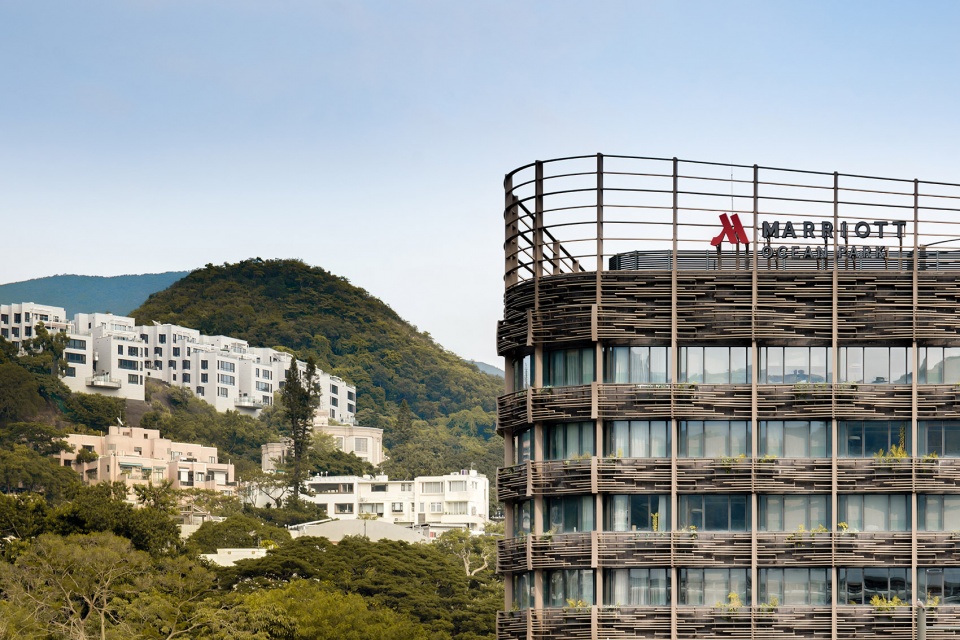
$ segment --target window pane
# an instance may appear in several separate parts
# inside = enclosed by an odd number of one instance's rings
[[[730,349],[727,347],[703,347],[704,357],[704,382],[722,384],[728,383],[730,379]]]
[[[749,378],[748,355],[748,349],[745,347],[730,347],[730,383],[735,384],[743,384],[751,382]]]
[[[784,382],[791,384],[799,382],[807,382],[809,378],[809,348],[805,347],[786,347],[784,350]]]
[[[718,457],[728,455],[727,438],[729,430],[729,423],[718,421],[708,421],[704,424],[703,455],[707,457]]]
[[[781,603],[787,605],[803,605],[807,603],[807,598],[809,583],[809,574],[807,569],[788,568],[784,570],[784,597]]]
[[[809,423],[798,421],[787,421],[784,425],[784,457],[808,457],[807,447],[809,440]]]
[[[650,366],[651,370],[650,379],[651,383],[664,383],[668,381],[668,348],[664,347],[651,347],[650,352]]]
[[[730,434],[730,444],[728,456],[737,456],[741,454],[750,455],[750,444],[747,431],[747,423],[744,421],[729,422]]]
[[[650,457],[665,457],[669,456],[668,425],[665,421],[655,421],[650,423],[651,435],[651,442]]]
[[[811,421],[810,426],[809,449],[808,454],[811,457],[829,457],[829,442],[827,424],[825,421]]]
[[[763,350],[766,354],[766,382],[770,384],[778,384],[783,383],[784,372],[783,363],[783,347],[768,347]]]
[[[761,455],[771,455],[781,457],[784,455],[783,436],[783,423],[780,421],[766,421],[760,423],[760,437]]]
[[[863,530],[868,532],[873,531],[883,531],[887,530],[886,521],[886,512],[888,504],[888,496],[884,495],[863,495],[864,502],[863,515],[864,525]]]
[[[830,347],[810,347],[810,376],[809,381],[813,383],[820,383],[828,381],[829,372],[827,362],[828,362],[827,353]]]
[[[749,531],[749,522],[747,504],[747,496],[739,495],[730,497],[730,531]]]
[[[760,520],[759,525],[761,530],[772,531],[783,531],[783,497],[776,495],[760,495]]]
[[[807,529],[808,525],[806,507],[807,497],[800,495],[783,495],[784,515],[784,530],[791,531],[797,530],[801,524]]]
[[[943,383],[954,384],[960,382],[960,348],[945,348],[943,351],[944,358],[943,365]]]
[[[727,531],[730,525],[729,514],[729,500],[727,496],[717,495],[706,495],[704,498],[704,530],[711,531]]]
[[[942,497],[943,503],[943,525],[942,530],[951,531],[960,530],[960,496],[954,495],[946,495]]]
[[[889,502],[889,531],[906,531],[910,529],[909,518],[909,507],[906,495],[891,495]]]
[[[845,359],[845,369],[841,368],[841,382],[863,382],[863,375],[864,371],[863,360],[863,349],[859,347],[847,347],[840,350],[842,355]]]
[[[907,376],[908,366],[908,360],[911,349],[906,347],[895,347],[890,349],[890,382],[896,384],[905,384],[910,382]]]

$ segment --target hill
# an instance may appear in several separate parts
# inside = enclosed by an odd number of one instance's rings
[[[496,376],[500,378],[505,378],[505,371],[493,365],[485,363],[471,360],[469,362],[477,367],[481,371],[488,374]]]
[[[118,315],[127,315],[145,301],[150,294],[165,289],[190,272],[166,272],[157,274],[126,275],[110,277],[75,275],[59,275],[0,285],[0,303],[6,304],[30,301],[42,304],[65,307],[68,318],[79,312],[98,312],[109,311]]]
[[[478,407],[493,412],[503,382],[436,344],[428,333],[420,332],[380,300],[341,277],[297,260],[269,260],[251,259],[236,264],[210,265],[195,271],[163,291],[157,292],[131,314],[141,323],[173,323],[195,328],[208,335],[227,335],[247,340],[252,345],[288,348],[302,358],[313,354],[321,368],[330,371],[358,386],[358,410],[372,409],[381,414],[395,412],[396,405],[405,399],[413,413],[427,420]]]

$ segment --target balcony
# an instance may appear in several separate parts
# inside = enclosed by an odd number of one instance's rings
[[[671,491],[671,473],[672,463],[670,458],[601,458],[597,462],[598,486],[599,491],[604,493],[667,492]]]
[[[809,531],[805,532],[757,532],[758,552],[758,566],[832,566],[834,555],[834,541],[833,534],[829,532],[819,533]]]
[[[917,531],[918,562],[919,566],[934,566],[938,565],[949,566],[960,566],[960,533],[941,531],[937,532],[927,531]]]
[[[544,461],[530,463],[531,480],[534,495],[559,496],[569,494],[588,494],[593,492],[593,472],[594,466],[594,459]]]
[[[839,458],[837,462],[838,473],[837,478],[837,488],[839,492],[911,492],[913,488],[913,464],[911,458],[895,459],[865,458]]]
[[[669,607],[606,606],[598,608],[597,619],[598,637],[606,639],[627,638],[634,638],[638,636],[638,630],[642,630],[643,637],[667,639],[671,637],[671,616]]]
[[[111,378],[109,373],[86,377],[86,386],[90,387],[103,388],[120,389],[122,385],[121,380]]]
[[[717,459],[711,458],[678,458],[676,462],[677,467],[678,491],[685,492],[718,491],[747,492],[753,491],[753,460],[749,458],[730,457]]]
[[[673,535],[669,532],[599,532],[598,537],[598,564],[603,567],[629,568],[651,566],[672,566],[673,558]]]
[[[248,408],[259,409],[265,406],[265,403],[250,396],[242,396],[234,400],[235,407],[240,408]]]
[[[789,458],[779,459],[761,458],[754,461],[754,490],[758,492],[767,492],[816,491],[829,492],[832,488],[832,462],[830,458]]]
[[[875,566],[887,564],[910,564],[912,532],[858,532],[856,533],[838,533],[834,535],[835,546],[834,555],[834,563],[838,566]]]
[[[498,469],[497,478],[497,496],[500,501],[512,500],[516,500],[527,497],[529,467],[533,463],[527,462],[522,464]]]

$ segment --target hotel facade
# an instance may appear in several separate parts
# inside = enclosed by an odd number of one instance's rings
[[[506,533],[497,557],[506,587],[505,611],[498,617],[498,639],[711,638],[916,638],[917,600],[930,606],[928,638],[953,637],[960,622],[960,239],[960,185],[822,172],[649,158],[595,155],[532,163],[507,175],[505,182],[505,298],[497,349],[505,361],[507,387],[498,404],[498,428],[505,440],[505,465],[497,477],[498,496],[505,503]]]

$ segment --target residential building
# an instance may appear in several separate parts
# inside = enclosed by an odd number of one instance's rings
[[[42,321],[49,331],[65,331],[69,328],[64,308],[38,304],[31,302],[11,304],[0,304],[0,336],[13,343],[14,347],[19,349],[23,340],[33,338],[36,324]]]
[[[64,354],[68,366],[63,381],[72,391],[98,394],[142,401],[144,397],[144,366],[147,356],[147,348],[141,338],[132,318],[105,313],[80,313],[75,315],[69,330],[70,340]]]
[[[62,466],[69,466],[77,470],[88,485],[104,481],[124,481],[131,489],[134,485],[170,481],[175,488],[201,488],[231,495],[237,493],[233,465],[219,461],[217,448],[190,443],[174,442],[161,436],[158,430],[124,426],[111,426],[106,435],[71,434],[65,440],[75,448],[73,452],[59,452],[58,458]],[[83,462],[76,461],[78,455],[83,449],[97,454],[96,459]]]
[[[305,483],[306,494],[303,498],[325,507],[328,517],[344,520],[363,518],[374,519],[419,529],[431,540],[445,531],[453,529],[466,529],[474,533],[482,533],[489,518],[489,480],[483,475],[471,469],[437,476],[421,476],[412,480],[392,481],[386,476],[314,476]],[[264,506],[275,499],[261,492],[251,497],[256,506]]]
[[[918,600],[936,605],[936,637],[954,637],[960,616],[960,394],[960,185],[748,166],[600,155],[534,163],[506,175],[505,312],[498,326],[498,351],[505,359],[506,389],[498,404],[498,431],[505,439],[505,466],[497,476],[498,497],[505,502],[506,536],[497,550],[506,588],[505,611],[498,616],[498,639],[618,638],[914,638]]]

